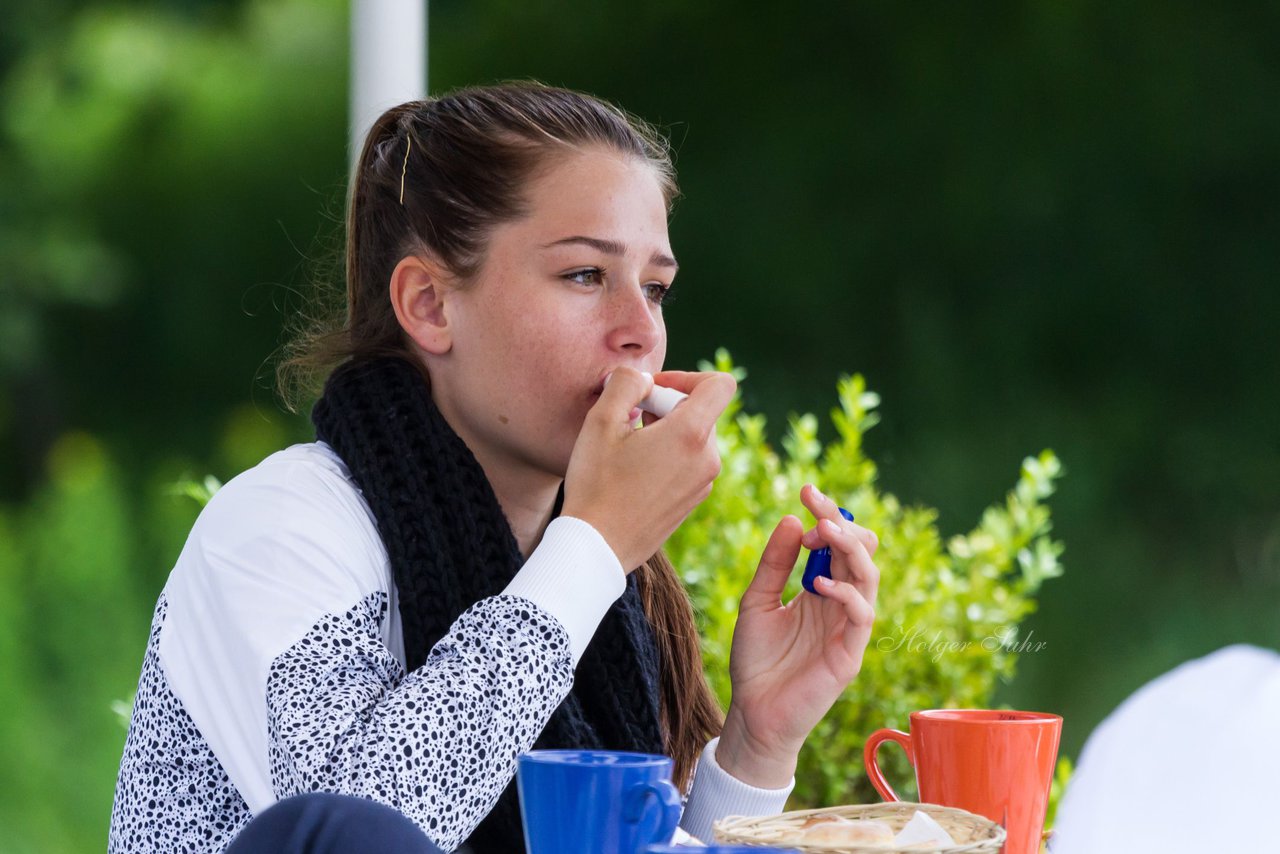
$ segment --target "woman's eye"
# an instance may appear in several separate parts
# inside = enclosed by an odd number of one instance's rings
[[[596,268],[587,268],[567,274],[562,278],[579,284],[588,285],[597,285],[602,283],[603,270]]]
[[[647,298],[652,302],[660,306],[664,305],[670,302],[672,298],[671,290],[672,286],[659,283],[650,283],[644,286]]]

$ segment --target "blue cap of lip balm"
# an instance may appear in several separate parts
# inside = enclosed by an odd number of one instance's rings
[[[825,546],[811,552],[806,563],[802,581],[803,588],[811,593],[817,593],[814,587],[815,579],[819,576],[830,578],[831,553],[829,547]],[[854,521],[854,514],[840,506],[839,511],[842,517],[850,522]]]

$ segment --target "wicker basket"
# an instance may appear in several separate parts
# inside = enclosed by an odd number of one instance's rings
[[[818,854],[892,854],[900,851],[912,854],[998,854],[1005,840],[1005,830],[990,820],[962,810],[929,804],[894,802],[873,805],[847,806],[789,812],[769,817],[728,817],[715,823],[713,827],[716,842],[781,846]],[[818,843],[800,844],[793,841],[798,835],[797,831],[806,820],[815,815],[833,815],[851,819],[875,819],[885,822],[896,832],[901,830],[917,810],[924,812],[945,828],[957,844],[945,847],[897,849],[887,847],[847,846]]]

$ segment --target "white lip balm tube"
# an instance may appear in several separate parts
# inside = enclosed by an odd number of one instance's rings
[[[660,418],[666,416],[681,402],[689,396],[672,388],[654,385],[649,395],[638,404],[639,408]]]

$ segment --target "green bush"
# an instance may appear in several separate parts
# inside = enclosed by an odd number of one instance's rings
[[[1061,544],[1050,537],[1050,512],[1045,503],[1062,471],[1058,460],[1049,450],[1023,461],[1018,482],[1003,502],[989,507],[972,531],[943,542],[934,508],[907,505],[876,487],[877,468],[863,452],[863,436],[877,421],[878,396],[868,390],[861,375],[838,380],[839,407],[831,412],[837,438],[825,447],[818,437],[818,419],[809,414],[792,418],[779,455],[766,441],[764,417],[744,413],[737,398],[720,419],[718,435],[724,468],[711,495],[668,542],[668,550],[689,587],[699,617],[707,675],[722,703],[730,700],[728,657],[739,597],[753,575],[767,537],[782,515],[801,511],[798,494],[804,483],[813,483],[881,537],[876,562],[881,572],[876,625],[860,674],[815,731],[801,755],[793,801],[800,807],[879,801],[863,770],[862,749],[867,735],[884,726],[907,730],[909,712],[924,708],[989,706],[998,681],[1011,679],[1019,653],[1037,648],[1035,639],[1018,637],[1019,623],[1034,610],[1041,582],[1061,574]],[[881,764],[902,797],[915,797],[914,781],[901,750],[891,747],[881,752]],[[717,353],[715,368],[745,376],[723,349]],[[788,593],[800,590],[797,571]]]
[[[108,824],[113,786],[125,736],[110,706],[136,686],[155,591],[144,588],[139,566],[161,560],[148,543],[163,528],[190,527],[192,513],[173,514],[166,503],[149,506],[127,490],[121,468],[103,441],[79,431],[64,434],[53,445],[47,461],[47,478],[25,504],[0,507],[0,681],[9,700],[0,711],[0,750],[7,759],[0,774],[0,851],[15,852],[83,851],[101,845]]]

